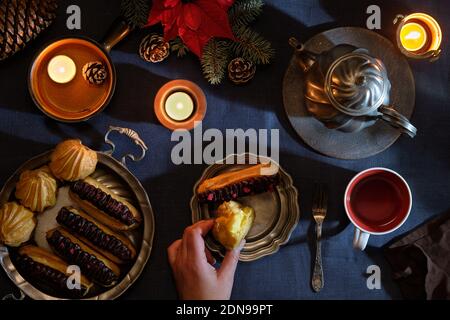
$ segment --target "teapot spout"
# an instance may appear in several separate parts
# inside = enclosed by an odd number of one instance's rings
[[[292,37],[289,40],[289,42],[290,46],[294,48],[297,61],[300,68],[306,74],[315,63],[317,59],[317,54],[314,53],[310,51],[306,50],[304,44],[299,42],[296,38]]]

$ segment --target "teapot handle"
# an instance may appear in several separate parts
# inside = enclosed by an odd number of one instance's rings
[[[392,107],[382,105],[378,110],[381,114],[381,119],[387,122],[394,127],[399,129],[403,133],[408,135],[409,137],[414,138],[417,133],[417,128],[413,125],[410,122],[407,118],[398,112]]]
[[[316,61],[317,60],[317,56],[316,54],[305,49],[305,45],[297,40],[295,37],[291,37],[288,41],[290,46],[294,48],[295,52],[295,55],[299,66],[304,73],[307,73],[312,66]]]

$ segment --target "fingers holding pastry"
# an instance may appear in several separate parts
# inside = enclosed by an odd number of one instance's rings
[[[204,242],[203,238],[208,232],[212,226],[210,221],[202,221],[201,225],[196,225],[189,227],[186,229],[182,239],[179,239],[173,242],[167,249],[169,262],[172,267],[174,266],[177,260],[180,255],[187,258],[192,257],[192,252],[194,252],[197,257],[205,259],[209,264],[214,265],[216,261],[211,252],[204,246]],[[201,248],[203,248],[203,256],[202,258],[201,252]]]
[[[183,250],[186,255],[193,255],[198,258],[205,257],[205,244],[203,239],[206,235],[212,228],[214,225],[214,220],[202,220],[191,226],[186,229],[183,235]]]
[[[184,233],[182,239],[176,240],[168,249],[168,256],[180,299],[197,300],[206,299],[210,300],[217,299],[225,300],[230,298],[233,283],[233,279],[230,275],[235,273],[230,266],[224,268],[223,276],[219,277],[217,271],[213,265],[215,261],[210,251],[205,247],[204,236],[210,231],[214,224],[213,220],[201,221],[187,228]]]
[[[219,278],[233,279],[239,260],[240,251],[241,251],[245,244],[245,240],[242,240],[240,244],[240,245],[233,249],[228,251],[227,252],[218,271],[218,274]]]

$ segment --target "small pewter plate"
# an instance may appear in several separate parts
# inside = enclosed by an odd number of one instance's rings
[[[138,180],[125,166],[126,156],[134,161],[139,161],[145,156],[146,146],[133,130],[111,126],[105,137],[105,142],[111,145],[112,149],[106,152],[97,152],[98,158],[97,168],[92,177],[108,186],[113,192],[123,197],[135,206],[142,213],[144,223],[135,230],[125,233],[136,247],[138,255],[134,263],[123,267],[120,279],[113,287],[103,288],[96,285],[84,299],[97,300],[115,299],[125,292],[137,279],[142,272],[150,256],[155,229],[154,214],[147,193]],[[52,289],[27,281],[14,266],[16,249],[0,245],[0,263],[8,276],[21,292],[20,299],[24,299],[25,295],[33,299],[51,300],[68,299]],[[51,150],[25,162],[7,181],[0,192],[0,206],[9,201],[14,201],[15,186],[19,179],[21,173],[26,170],[30,170],[38,168],[49,163]],[[116,146],[107,138],[111,131],[117,131],[132,138],[136,144],[142,147],[142,154],[139,158],[129,154],[122,158],[121,163],[111,156]],[[55,226],[56,222],[49,218],[43,218],[47,211],[38,215],[38,224],[35,232],[39,227],[43,233]],[[31,240],[37,245],[46,248],[39,239],[43,238],[35,233]],[[9,298],[17,299],[10,293]],[[62,204],[57,203],[55,207]],[[61,187],[59,191],[65,188]]]
[[[280,177],[280,182],[275,191],[252,196],[242,197],[236,200],[242,204],[254,208],[255,212],[255,220],[246,238],[246,243],[240,254],[239,261],[253,261],[277,252],[280,246],[287,243],[300,218],[300,212],[298,204],[298,193],[289,174],[280,167],[279,173]],[[226,172],[239,170],[259,162],[263,157],[259,157],[251,154],[244,154],[238,155],[234,154],[221,161],[208,167],[193,188],[193,196],[190,203],[193,223],[200,220],[213,218],[212,214],[209,210],[207,204],[200,204],[197,198],[196,191],[198,187],[204,180]],[[206,244],[209,249],[223,257],[225,253],[224,247],[217,242],[212,236],[206,236]],[[230,157],[233,158],[233,165],[225,163],[230,162]]]

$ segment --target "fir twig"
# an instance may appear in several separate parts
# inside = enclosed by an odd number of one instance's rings
[[[234,29],[235,35],[237,40],[232,46],[233,53],[237,56],[241,56],[246,59],[251,61],[256,64],[268,64],[274,55],[274,50],[271,45],[271,43],[262,37],[256,32],[247,27],[243,26]]]
[[[233,27],[237,27],[246,26],[255,20],[262,12],[262,8],[264,4],[263,0],[237,0],[230,9],[228,13],[230,23]]]
[[[141,27],[145,25],[148,19],[148,15],[150,10],[151,0],[121,0],[121,6],[122,14],[125,18],[128,23],[133,27]]]
[[[176,38],[170,41],[171,52],[176,52],[178,58],[181,58],[185,56],[189,51],[188,47],[187,47],[179,37],[176,37]]]
[[[204,48],[202,57],[201,62],[203,73],[208,82],[214,85],[220,84],[222,81],[226,72],[227,66],[229,59],[230,52],[229,47],[229,42],[225,40],[218,40],[213,38],[208,42]]]

